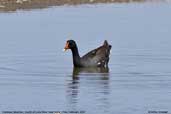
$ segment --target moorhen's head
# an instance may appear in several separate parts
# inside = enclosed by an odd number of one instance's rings
[[[66,44],[64,48],[64,52],[65,51],[69,49],[72,49],[76,47],[76,44],[74,40],[67,40]]]

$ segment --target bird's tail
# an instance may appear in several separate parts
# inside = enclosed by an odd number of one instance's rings
[[[106,46],[110,47],[109,48],[109,51],[112,47],[112,46],[108,44],[107,40],[105,40],[103,45]]]

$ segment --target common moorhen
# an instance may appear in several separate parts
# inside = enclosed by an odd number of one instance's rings
[[[78,48],[76,42],[73,40],[68,40],[66,43],[65,48],[64,46],[64,51],[68,50],[66,49],[71,49],[73,57],[73,61],[74,67],[108,67],[109,58],[110,52],[110,50],[112,46],[108,44],[107,40],[105,40],[103,45],[91,51],[84,55],[85,56],[80,57],[78,50]]]

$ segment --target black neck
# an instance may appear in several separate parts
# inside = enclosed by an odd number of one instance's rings
[[[80,58],[77,46],[75,46],[75,47],[71,49],[73,57],[73,63],[75,67],[81,66],[80,65]]]

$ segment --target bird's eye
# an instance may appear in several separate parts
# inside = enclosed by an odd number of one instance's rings
[[[71,44],[69,41],[68,43],[69,47]]]
[[[72,47],[74,45],[71,43],[68,44]]]

